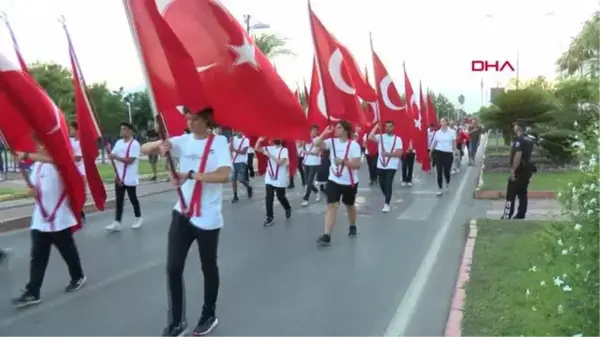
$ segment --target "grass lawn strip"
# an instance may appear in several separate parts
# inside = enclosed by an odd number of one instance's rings
[[[587,295],[575,292],[563,293],[561,289],[557,290],[549,287],[557,287],[551,282],[555,276],[552,271],[531,269],[536,263],[532,260],[538,258],[545,252],[544,243],[545,229],[550,226],[551,222],[542,222],[510,220],[478,220],[477,224],[478,234],[469,281],[466,287],[466,298],[463,312],[462,331],[464,336],[561,336],[578,334],[576,326],[581,327],[581,314],[571,308],[565,309],[562,313],[556,302],[577,307],[576,303],[584,299]],[[567,264],[553,269],[562,271],[567,275],[575,275],[575,265]],[[541,296],[535,287],[549,290]],[[546,284],[541,285],[540,280],[548,280]]]
[[[101,176],[103,180],[108,180],[114,178],[115,174],[114,175],[114,170],[111,163],[107,159],[107,163],[101,163],[97,164],[98,169]],[[140,161],[138,166],[139,170],[139,174],[140,176],[144,175],[148,175],[152,174],[152,169],[150,163],[146,160]],[[160,159],[157,163],[157,173],[166,172],[164,159]]]
[[[577,176],[578,172],[539,172],[534,174],[530,182],[528,190],[531,191],[557,191],[563,188],[572,180]],[[506,189],[509,173],[505,172],[487,172],[483,171],[483,185],[482,190],[506,191]]]

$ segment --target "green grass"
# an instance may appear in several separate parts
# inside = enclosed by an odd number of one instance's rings
[[[580,173],[576,172],[540,172],[533,175],[530,182],[528,190],[531,191],[557,191],[566,186],[568,182],[576,177]],[[509,173],[505,172],[487,172],[483,171],[483,185],[482,190],[498,190],[502,191],[506,190]]]
[[[20,191],[16,189],[10,188],[8,188],[0,187],[0,196],[13,194],[21,192],[23,192],[22,190]]]
[[[97,165],[100,174],[103,180],[109,180],[114,178],[114,170],[111,163],[107,159],[107,162],[103,164],[101,163]],[[139,175],[149,175],[153,173],[150,165],[148,160],[141,160],[139,164]],[[157,173],[162,174],[160,173],[166,172],[164,159],[159,159],[157,166]]]
[[[530,271],[532,260],[538,258],[545,252],[543,244],[544,230],[551,222],[540,222],[511,220],[480,220],[477,224],[478,232],[470,278],[466,287],[466,297],[462,329],[464,336],[533,336],[538,335],[563,336],[577,319],[572,309],[561,314],[557,313],[556,307],[544,304],[561,303],[562,291],[549,292],[542,298],[536,298],[536,287],[540,285],[540,280],[548,280],[547,289],[552,289],[552,272],[544,269]],[[569,275],[574,274],[575,266],[566,263],[558,269]],[[578,301],[582,295],[574,291],[568,296],[574,296],[571,301]],[[532,292],[526,295],[529,288]]]

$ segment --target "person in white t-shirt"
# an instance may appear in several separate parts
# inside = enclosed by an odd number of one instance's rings
[[[440,196],[443,194],[443,181],[446,180],[446,190],[448,190],[450,181],[451,171],[457,144],[456,143],[456,132],[448,126],[448,122],[446,118],[440,119],[441,128],[436,131],[433,137],[432,144],[433,155],[436,159],[437,181],[439,191],[436,195]]]
[[[318,125],[312,125],[310,132],[311,142],[303,142],[299,148],[299,153],[302,153],[303,161],[299,163],[304,166],[304,172],[306,179],[306,189],[301,206],[308,206],[311,192],[316,194],[316,202],[320,201],[320,195],[319,190],[315,185],[315,181],[321,162],[321,152],[319,148],[314,145],[314,140],[318,135]]]
[[[255,178],[254,163],[255,153],[254,148],[252,144],[250,144],[250,145],[247,152],[247,174],[246,172],[249,181]]]
[[[142,227],[143,222],[139,200],[138,201],[136,189],[139,182],[139,160],[141,147],[139,142],[133,138],[133,127],[130,123],[122,122],[120,130],[122,138],[117,141],[108,157],[114,161],[117,171],[117,176],[115,179],[115,193],[116,197],[115,218],[113,223],[104,228],[109,231],[120,231],[123,212],[124,200],[125,192],[127,194],[133,207],[135,219],[131,227],[135,229]]]
[[[217,261],[217,255],[220,231],[223,226],[222,206],[223,202],[223,185],[229,181],[233,166],[229,144],[225,136],[212,134],[207,128],[213,124],[213,108],[206,108],[196,114],[187,112],[185,116],[191,133],[171,138],[166,141],[159,141],[147,143],[142,146],[143,153],[148,154],[160,151],[163,155],[170,151],[181,160],[176,183],[179,187],[184,198],[184,206],[179,200],[173,209],[167,244],[167,280],[169,307],[168,325],[163,332],[162,336],[183,336],[187,331],[187,323],[185,315],[185,305],[183,273],[187,256],[192,243],[196,241],[199,251],[204,283],[204,303],[201,316],[193,333],[196,336],[208,334],[219,322],[216,313],[216,303],[219,290],[219,271]]]
[[[324,234],[318,238],[317,244],[323,246],[331,244],[331,233],[336,221],[336,214],[340,199],[346,207],[349,224],[349,236],[357,236],[357,225],[356,227],[357,213],[355,203],[359,179],[358,174],[361,164],[361,149],[359,143],[350,139],[353,131],[352,125],[346,121],[338,121],[334,128],[329,125],[320,136],[313,140],[315,145],[320,148],[330,150],[330,159],[331,163],[329,173],[329,179],[324,190],[327,197],[327,209],[325,219],[325,223]],[[325,139],[333,132],[334,138]]]
[[[85,170],[84,163],[82,157],[82,152],[81,145],[79,140],[78,131],[78,123],[74,121],[69,124],[70,141],[73,151],[75,163],[77,167],[85,182]],[[84,210],[81,210],[81,217],[84,222],[86,218]]]
[[[436,130],[435,131],[435,126],[432,122],[427,129],[428,137],[428,151],[430,158],[431,163],[431,167],[434,168],[436,167],[435,158],[432,152],[433,136]]]
[[[274,225],[274,212],[273,207],[275,194],[284,210],[286,219],[290,219],[292,210],[291,206],[286,196],[286,188],[288,187],[289,171],[289,154],[287,149],[282,144],[281,140],[277,139],[273,140],[273,145],[263,146],[264,136],[257,140],[254,151],[263,153],[267,158],[267,167],[265,175],[266,199],[266,219],[263,226],[268,227]]]
[[[250,200],[253,194],[253,190],[249,183],[247,173],[247,164],[248,160],[247,156],[247,152],[249,148],[249,140],[241,133],[236,131],[231,139],[230,146],[231,155],[233,159],[233,171],[232,182],[233,196],[232,203],[236,203],[239,202],[238,193],[238,181],[246,188],[248,197]]]
[[[32,192],[38,200],[35,204],[32,215],[30,228],[31,232],[31,252],[29,281],[21,295],[11,301],[15,307],[23,307],[41,303],[40,292],[50,255],[52,246],[55,246],[67,265],[71,280],[64,290],[68,292],[74,292],[80,289],[86,281],[82,268],[79,253],[73,235],[73,227],[79,225],[75,215],[70,205],[60,173],[54,165],[52,159],[42,146],[38,144],[38,153],[17,153],[19,160],[33,160],[34,163],[31,168],[30,182],[33,187]]]
[[[369,139],[374,140],[378,142],[378,151],[379,155],[377,161],[378,177],[381,190],[384,196],[384,204],[382,212],[386,213],[390,211],[390,206],[393,188],[393,181],[400,162],[400,158],[403,153],[403,144],[401,138],[394,134],[395,124],[393,121],[385,121],[385,134],[377,133],[379,130],[379,124],[377,124],[369,134]]]

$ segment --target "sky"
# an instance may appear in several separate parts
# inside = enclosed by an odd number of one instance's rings
[[[403,61],[414,88],[421,81],[424,87],[445,95],[458,107],[458,95],[465,95],[464,111],[473,112],[489,101],[489,88],[504,85],[516,74],[507,70],[502,72],[472,73],[471,64],[472,60],[507,61],[518,67],[521,81],[538,76],[554,77],[556,60],[580,30],[583,22],[599,7],[594,0],[386,0],[311,0],[313,10],[333,35],[350,49],[361,66],[367,66],[372,75],[372,64],[368,33],[372,34],[374,48],[390,73],[399,91],[403,92]],[[6,13],[19,43],[22,54],[27,61],[51,61],[69,66],[67,46],[64,33],[57,19],[62,14],[65,18],[87,83],[104,81],[112,88],[139,89],[145,86],[138,54],[133,42],[121,0],[0,0],[0,11]],[[271,27],[264,32],[277,33],[288,39],[288,46],[296,55],[277,58],[273,60],[281,76],[292,89],[310,79],[313,54],[313,47],[306,0],[221,0],[222,4],[241,22],[245,13],[251,15],[251,23],[263,22]],[[0,52],[10,55],[13,51],[6,27],[0,24]],[[483,96],[481,88],[482,80],[484,84]]]

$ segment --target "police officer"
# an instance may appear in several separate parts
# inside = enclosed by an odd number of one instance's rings
[[[525,133],[525,126],[523,121],[517,120],[514,124],[514,130],[516,137],[511,148],[510,159],[511,173],[507,184],[506,201],[505,207],[502,219],[509,219],[513,218],[515,199],[519,198],[519,205],[514,219],[524,219],[527,209],[527,201],[528,187],[531,177],[535,170],[534,166],[531,162],[531,156],[533,148],[533,142]]]

